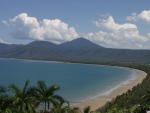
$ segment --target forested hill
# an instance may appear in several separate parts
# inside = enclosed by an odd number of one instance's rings
[[[68,61],[81,62],[79,61],[90,63],[95,62],[99,63],[114,62],[121,62],[130,63],[128,62],[137,63],[145,63],[149,64],[150,62],[150,50],[137,50],[123,49],[119,49],[105,48],[87,40],[84,38],[80,38],[67,42],[66,42],[59,45],[54,44],[50,42],[44,41],[34,41],[30,43],[25,45],[7,44],[0,44],[0,57],[7,58],[19,58],[32,59],[49,60],[64,61]]]

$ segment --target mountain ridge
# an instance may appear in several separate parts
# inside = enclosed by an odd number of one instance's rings
[[[47,60],[66,61],[74,61],[81,62],[79,61],[86,62],[121,62],[140,63],[150,63],[150,50],[140,50],[126,49],[122,49],[106,48],[98,45],[84,38],[79,38],[74,40],[57,45],[47,41],[34,41],[30,43],[25,45],[7,44],[0,44],[0,57],[7,58],[17,58],[34,59]]]

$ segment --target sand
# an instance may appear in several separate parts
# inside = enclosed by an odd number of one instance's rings
[[[77,104],[76,104],[72,106],[78,107],[82,109],[88,106],[90,106],[92,111],[96,110],[101,107],[105,105],[107,102],[111,101],[117,97],[118,96],[122,94],[127,92],[128,90],[132,90],[133,87],[138,85],[139,84],[143,81],[147,74],[143,71],[138,70],[134,69],[132,69],[134,72],[135,78],[130,80],[125,84],[122,84],[118,87],[110,92],[110,93],[103,96],[100,96],[93,99],[87,99]]]

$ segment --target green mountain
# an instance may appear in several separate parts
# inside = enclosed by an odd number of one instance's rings
[[[136,63],[145,63],[149,64],[150,62],[150,50],[139,50],[123,49],[119,49],[105,48],[87,40],[83,38],[79,38],[68,42],[66,42],[59,45],[54,44],[50,42],[44,41],[34,41],[26,45],[3,44],[0,44],[0,57],[15,58],[21,58],[34,59],[53,60],[60,61],[64,61],[81,62],[79,61],[90,63],[94,62],[98,63],[103,62],[122,62],[131,63],[129,62]]]

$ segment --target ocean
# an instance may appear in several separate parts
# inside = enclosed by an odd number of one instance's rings
[[[50,86],[54,84],[56,84],[60,85],[61,89],[61,90],[56,93],[60,95],[62,96],[69,101],[74,102],[80,102],[85,99],[93,98],[107,93],[122,83],[126,82],[133,77],[133,71],[129,69],[125,68],[115,67],[111,66],[107,66],[90,64],[80,64],[64,63],[60,62],[40,61],[27,60],[7,59],[0,59],[0,85],[2,86],[6,86],[11,84],[15,84],[21,87],[23,86],[26,80],[30,80],[32,85],[35,85],[38,80],[42,80],[45,81],[48,86]]]

